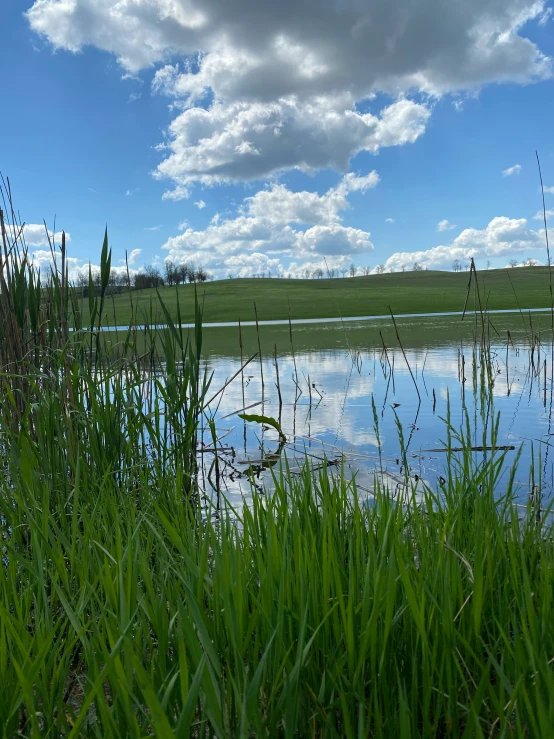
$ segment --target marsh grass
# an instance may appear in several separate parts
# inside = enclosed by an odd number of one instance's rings
[[[0,610],[0,657],[2,673],[0,720],[5,736],[342,736],[548,736],[554,721],[553,534],[550,515],[538,516],[531,503],[522,513],[513,506],[513,467],[502,500],[494,496],[500,474],[506,474],[502,454],[478,465],[469,451],[448,460],[449,477],[439,496],[428,490],[401,505],[380,489],[370,507],[358,498],[355,483],[306,469],[299,479],[280,472],[272,497],[253,494],[251,506],[235,511],[224,505],[216,517],[202,515],[190,498],[183,497],[183,479],[141,469],[129,474],[123,485],[114,471],[81,464],[71,485],[58,474],[46,475],[30,439],[24,434],[10,462],[10,482],[2,491],[4,569]]]
[[[156,309],[166,316],[161,348],[145,328],[146,351],[137,354],[133,325],[149,325],[141,314],[122,339],[125,352],[111,352],[98,338],[105,309],[103,294],[90,300],[88,325],[66,330],[67,305],[74,297],[66,278],[54,271],[44,286],[26,260],[15,259],[9,245],[4,257],[0,304],[7,317],[0,402],[2,570],[0,580],[0,721],[3,737],[432,737],[548,737],[554,724],[554,535],[552,517],[534,496],[525,509],[515,507],[515,464],[509,467],[502,453],[472,454],[472,420],[455,430],[445,418],[446,476],[440,489],[411,490],[408,477],[404,499],[393,498],[378,480],[371,504],[357,495],[356,482],[305,466],[300,476],[293,476],[285,463],[275,471],[272,495],[252,492],[251,505],[235,510],[223,500],[218,511],[207,508],[197,484],[197,433],[210,382],[201,370],[201,312],[197,304],[195,333],[190,341],[160,302]],[[495,447],[497,424],[484,378],[475,390],[482,397],[484,446]],[[106,237],[102,254],[102,273],[109,274],[110,254]]]

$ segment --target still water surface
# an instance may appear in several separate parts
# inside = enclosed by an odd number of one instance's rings
[[[393,487],[403,480],[398,424],[402,425],[411,481],[424,480],[436,486],[445,470],[445,453],[437,450],[443,447],[448,401],[452,426],[459,430],[466,410],[473,426],[472,445],[483,446],[483,428],[497,412],[500,416],[498,444],[517,447],[506,452],[509,467],[521,446],[522,453],[516,477],[523,503],[530,491],[529,470],[533,453],[539,462],[543,500],[547,501],[553,491],[554,457],[550,453],[552,427],[552,334],[549,313],[492,316],[485,328],[490,348],[492,379],[491,403],[482,404],[481,384],[487,377],[478,347],[482,331],[481,317],[398,317],[399,342],[391,320],[383,319],[369,324],[361,319],[304,325],[264,327],[260,330],[261,362],[257,356],[212,405],[219,436],[219,478],[213,466],[208,480],[213,453],[205,452],[205,487],[215,499],[218,479],[221,493],[237,505],[251,493],[251,485],[271,487],[271,474],[285,454],[293,470],[298,469],[305,451],[315,466],[323,465],[323,459],[344,465],[347,475],[355,475],[360,490],[370,496],[376,470],[381,467],[375,418],[377,414],[382,459],[387,479]],[[258,349],[258,336],[254,328],[205,329],[205,361],[208,372],[213,373],[212,390],[218,390]],[[242,410],[279,419],[288,442],[281,447],[276,430],[240,420],[236,413]],[[208,428],[202,436],[207,449],[214,448]],[[252,464],[254,475],[245,474]],[[475,452],[480,460],[484,452]]]

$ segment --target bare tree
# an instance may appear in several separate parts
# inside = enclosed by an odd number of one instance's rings
[[[189,280],[190,266],[186,263],[181,265],[176,269],[174,278],[177,285],[187,282]]]
[[[314,278],[320,279],[323,277],[324,273],[322,269],[320,268],[318,268],[314,270],[313,275]]]
[[[509,266],[512,268],[518,267],[517,266],[518,263],[516,259],[511,259],[509,262]]]
[[[117,280],[117,286],[120,288],[126,288],[130,287],[130,275],[125,271],[123,271],[119,273]]]
[[[371,267],[368,265],[369,266],[364,266],[362,269],[363,275],[366,276],[370,275],[371,271]]]
[[[412,267],[412,271],[423,271],[423,269],[422,265],[415,261]]]
[[[108,286],[112,288],[114,288],[117,286],[118,274],[116,270],[111,268],[110,273],[108,280]]]
[[[491,266],[491,261],[489,260],[487,260],[486,265],[486,269],[489,270]]]
[[[175,280],[176,276],[176,272],[177,270],[175,265],[173,261],[169,260],[164,263],[164,272],[166,284],[170,286],[176,284]]]
[[[382,264],[378,264],[375,269],[376,273],[380,275],[384,273],[385,271],[385,266]]]
[[[532,267],[537,266],[537,261],[531,258],[529,258],[521,264],[526,267]]]
[[[457,259],[455,259],[452,264],[452,268],[454,272],[458,272],[461,271],[461,264],[459,260]]]
[[[196,281],[197,268],[195,264],[195,263],[191,261],[184,266],[188,267],[187,274],[187,278],[189,283],[197,282]]]
[[[355,277],[357,272],[357,267],[353,264],[351,264],[349,270],[350,277]]]
[[[135,289],[141,289],[159,287],[164,284],[163,278],[159,270],[155,267],[151,265],[144,266],[143,272],[137,274],[135,278]]]

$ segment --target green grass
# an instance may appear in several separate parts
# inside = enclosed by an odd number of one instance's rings
[[[531,504],[521,519],[512,503],[511,483],[503,500],[494,500],[500,474],[511,475],[500,456],[482,465],[474,462],[470,452],[448,459],[450,473],[441,493],[427,491],[421,503],[408,496],[404,508],[382,491],[371,508],[357,498],[355,485],[306,470],[299,479],[282,472],[271,498],[254,493],[251,507],[236,512],[224,507],[216,519],[206,518],[184,493],[182,464],[150,465],[137,450],[125,464],[114,466],[102,447],[83,445],[83,463],[67,475],[60,466],[67,450],[52,448],[46,458],[43,444],[24,432],[10,457],[10,476],[1,483],[4,564],[0,588],[0,723],[5,737],[276,737],[548,737],[554,722],[554,531],[548,514],[539,524]],[[95,410],[83,430],[106,429],[106,416]],[[61,418],[41,422],[61,432]]]
[[[204,308],[204,321],[209,322],[256,320],[253,306],[256,302],[259,320],[287,319],[290,313],[294,319],[375,315],[388,315],[390,306],[395,313],[422,313],[462,310],[466,296],[469,272],[422,271],[398,273],[353,278],[310,280],[274,279],[240,279],[216,281],[196,287]],[[550,308],[548,268],[529,268],[490,270],[478,274],[481,294],[489,309]],[[176,319],[176,297],[178,293],[183,319],[189,322],[194,313],[195,285],[184,285],[177,288],[161,288],[160,293],[172,317]],[[123,293],[107,301],[107,315],[111,324],[126,325],[131,321],[131,307],[128,293]],[[139,312],[149,313],[152,304],[154,314],[160,317],[155,289],[133,292],[133,301]],[[83,315],[85,324],[87,307],[85,302]],[[473,308],[473,297],[469,302]]]
[[[5,320],[1,346],[0,421],[0,519],[2,550],[0,585],[0,724],[2,737],[179,737],[494,737],[548,737],[554,724],[554,522],[534,499],[524,509],[514,506],[516,465],[507,466],[503,454],[472,455],[473,428],[445,428],[445,483],[417,499],[408,482],[401,502],[377,483],[373,506],[359,499],[354,481],[306,467],[299,477],[285,467],[278,471],[272,495],[252,491],[251,504],[235,511],[225,504],[215,512],[204,503],[197,473],[197,430],[202,421],[216,431],[206,399],[216,390],[200,372],[201,314],[195,310],[195,332],[180,332],[163,301],[153,308],[164,316],[169,329],[146,334],[139,352],[132,327],[124,336],[126,353],[112,353],[97,332],[103,324],[104,295],[90,300],[91,326],[67,325],[73,298],[66,274],[53,275],[45,293],[25,259],[2,263],[0,309]],[[491,358],[484,345],[479,354],[483,445],[495,446],[497,430],[490,388]],[[108,282],[111,256],[106,239],[101,257],[103,290]],[[541,459],[529,472],[530,490],[541,489]],[[164,364],[156,375],[153,360],[155,342]],[[399,448],[405,470],[409,465],[399,426]]]

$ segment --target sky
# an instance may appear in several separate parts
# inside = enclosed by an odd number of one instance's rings
[[[0,66],[3,82],[3,113],[0,117],[0,172],[9,177],[29,248],[39,266],[50,259],[42,219],[58,237],[62,228],[68,233],[72,275],[98,262],[104,230],[107,224],[114,264],[122,269],[127,253],[132,269],[193,261],[218,279],[256,275],[297,276],[316,270],[359,268],[412,269],[415,262],[428,269],[451,269],[455,258],[465,265],[473,257],[478,268],[506,266],[511,260],[546,262],[542,201],[535,151],[539,151],[549,218],[554,224],[554,14],[551,2],[540,0],[285,0],[38,0],[8,0],[0,27]]]

